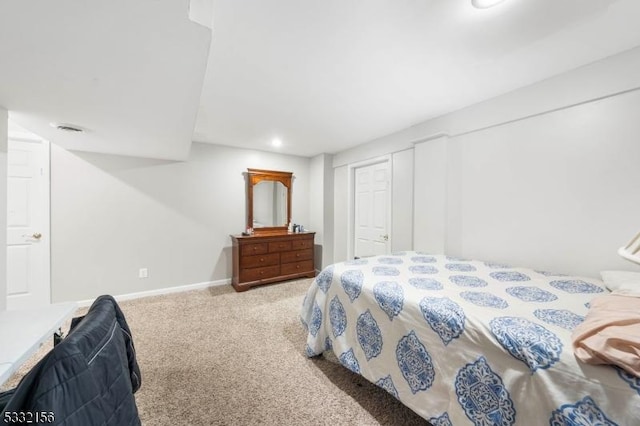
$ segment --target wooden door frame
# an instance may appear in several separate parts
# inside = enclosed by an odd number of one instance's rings
[[[7,158],[9,154],[9,142],[14,141],[30,143],[37,143],[41,144],[42,150],[42,157],[41,161],[43,181],[42,196],[43,222],[40,231],[46,239],[40,243],[43,244],[45,253],[43,261],[43,279],[48,291],[48,300],[50,305],[52,301],[51,272],[51,196],[50,162],[51,158],[50,142],[37,136],[19,132],[9,132],[7,146]],[[6,203],[8,206],[8,197]],[[8,306],[8,297],[7,299],[7,308]]]
[[[390,250],[393,236],[391,231],[392,219],[392,206],[393,174],[392,155],[385,155],[349,164],[347,170],[348,203],[347,208],[348,219],[347,226],[347,259],[350,260],[354,258],[355,242],[355,173],[356,169],[382,163],[387,163],[389,183],[387,194],[387,210],[386,219],[388,228],[387,230],[389,235],[388,246]]]

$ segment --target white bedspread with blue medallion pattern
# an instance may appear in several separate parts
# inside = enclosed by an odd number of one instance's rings
[[[405,252],[334,264],[321,271],[310,287],[303,304],[301,318],[308,331],[306,352],[310,358],[331,349],[346,368],[363,376],[387,391],[434,425],[640,425],[640,380],[615,367],[584,365],[574,358],[571,342],[571,331],[587,314],[590,299],[606,291],[600,280],[556,275],[547,272],[415,252]]]

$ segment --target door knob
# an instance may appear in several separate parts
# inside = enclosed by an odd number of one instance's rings
[[[24,237],[36,239],[40,239],[42,236],[42,234],[38,232],[36,232],[30,235],[26,234],[24,234],[21,236]]]
[[[389,235],[387,234],[383,235],[380,235],[380,239],[381,237],[384,241],[388,241],[389,237]]]

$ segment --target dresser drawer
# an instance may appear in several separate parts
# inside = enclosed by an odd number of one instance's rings
[[[281,275],[288,275],[292,274],[308,272],[313,271],[313,260],[302,261],[298,262],[282,264],[280,269]]]
[[[257,268],[249,268],[240,270],[240,281],[243,282],[257,281],[263,279],[272,278],[280,275],[280,268],[279,264],[274,266],[269,266]]]
[[[300,250],[282,253],[281,256],[281,263],[288,263],[305,260],[309,260],[313,258],[313,249],[303,249],[305,250]]]
[[[249,243],[241,245],[241,256],[245,256],[255,254],[263,254],[268,252],[268,243]]]
[[[291,241],[280,241],[276,242],[270,242],[268,246],[269,253],[273,252],[277,252],[290,251],[292,248]]]
[[[241,268],[249,268],[270,266],[279,264],[279,254],[275,253],[271,254],[255,255],[241,257],[240,261],[241,263]]]
[[[293,233],[274,231],[265,231],[262,233],[258,232],[254,235],[231,235],[233,247],[232,271],[232,285],[236,291],[245,291],[252,287],[303,277],[315,277],[315,257],[314,232]]]
[[[292,249],[294,250],[307,249],[313,248],[314,244],[314,242],[313,238],[306,238],[302,239],[296,239],[292,241]]]

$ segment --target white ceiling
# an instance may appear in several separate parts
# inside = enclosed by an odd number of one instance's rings
[[[10,110],[10,117],[23,127],[44,138],[70,149],[168,159],[184,159],[189,152],[211,37],[210,30],[189,20],[189,0],[21,0],[0,2],[0,105]],[[51,122],[71,123],[86,129],[82,135],[60,132],[49,126]]]
[[[213,33],[188,19],[189,0],[112,0],[107,2],[94,0],[20,0],[0,3],[0,102],[20,125],[66,148],[155,158],[186,159],[191,140],[263,150],[279,150],[268,145],[274,136],[284,141],[280,151],[305,156],[339,151],[640,45],[640,0],[508,0],[491,9],[474,9],[469,0],[331,0],[313,1],[287,0],[213,0]],[[62,134],[49,126],[49,122],[70,122],[88,129],[83,135]],[[212,0],[190,0],[201,4]]]

